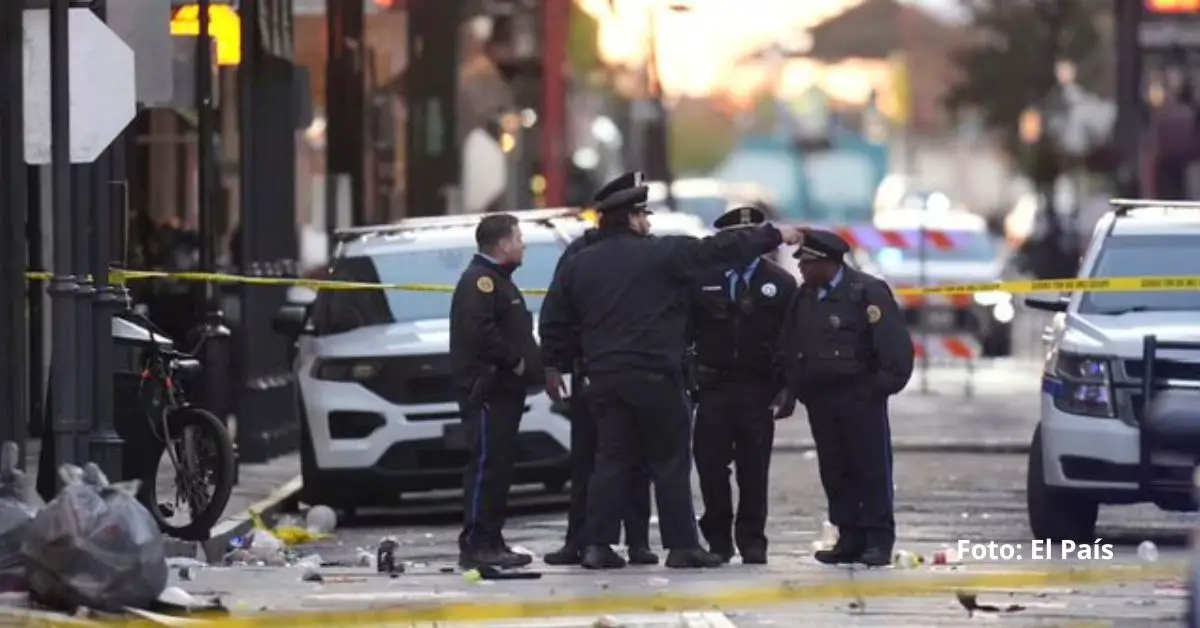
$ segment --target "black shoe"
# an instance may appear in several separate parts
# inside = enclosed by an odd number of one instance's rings
[[[579,547],[571,543],[567,543],[562,547],[555,551],[545,554],[543,558],[544,562],[548,565],[554,566],[571,565],[579,565],[582,559],[582,553]]]
[[[766,548],[754,547],[752,548],[744,548],[740,551],[743,565],[763,565],[767,564],[767,553]]]
[[[628,556],[628,563],[632,565],[657,565],[659,561],[659,556],[647,547],[630,547],[627,552]]]
[[[609,546],[605,545],[594,545],[586,548],[581,559],[581,566],[587,569],[596,570],[621,569],[627,565],[626,561]]]
[[[710,545],[708,552],[721,558],[723,563],[730,563],[734,554],[734,550],[730,547],[715,545]]]
[[[725,562],[722,556],[698,548],[689,550],[673,549],[669,551],[665,563],[666,567],[680,569],[714,568],[722,566]]]
[[[475,569],[485,566],[507,569],[526,566],[533,560],[528,555],[506,552],[500,549],[487,549],[460,553],[458,564],[462,569]]]
[[[814,553],[814,558],[819,562],[832,565],[841,564],[849,564],[857,562],[863,553],[863,544],[855,540],[848,539],[847,537],[841,537],[832,549],[824,550],[819,550]]]
[[[890,548],[882,544],[869,544],[856,561],[868,567],[880,567],[889,565],[892,561]]]

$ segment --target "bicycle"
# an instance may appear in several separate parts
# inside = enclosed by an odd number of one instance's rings
[[[203,366],[197,356],[207,339],[228,332],[209,321],[200,330],[200,337],[190,353],[166,347],[155,336],[167,337],[142,314],[127,312],[121,316],[144,327],[152,334],[147,341],[138,390],[139,401],[145,413],[153,440],[163,449],[153,452],[155,462],[161,464],[162,454],[166,453],[176,473],[174,502],[159,502],[157,498],[159,477],[158,464],[143,478],[139,499],[151,513],[164,533],[186,541],[208,541],[210,530],[222,516],[231,496],[235,475],[235,455],[231,435],[223,422],[210,412],[188,403],[181,381],[201,373]],[[174,520],[182,505],[190,512],[190,521],[178,526]]]

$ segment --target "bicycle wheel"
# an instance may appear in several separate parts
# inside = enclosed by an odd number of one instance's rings
[[[171,411],[167,419],[169,437],[159,458],[155,473],[149,477],[144,492],[149,502],[148,507],[164,533],[186,541],[204,541],[208,539],[211,529],[220,519],[232,493],[235,465],[232,440],[224,424],[212,413],[199,408],[183,407]],[[168,486],[160,486],[165,474],[175,473],[174,481]],[[167,448],[173,449],[177,463],[173,462]],[[160,493],[164,488],[171,494],[167,499]]]

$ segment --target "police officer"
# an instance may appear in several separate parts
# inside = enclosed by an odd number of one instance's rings
[[[580,564],[589,569],[621,568],[627,563],[610,548],[618,539],[621,515],[628,501],[627,489],[638,464],[646,464],[653,479],[667,566],[677,568],[720,566],[721,558],[703,551],[695,524],[690,481],[691,461],[691,421],[682,380],[688,293],[693,271],[745,263],[776,248],[782,241],[795,242],[802,236],[797,228],[764,226],[721,232],[704,240],[687,237],[649,237],[648,188],[643,185],[613,194],[595,208],[600,215],[600,239],[566,262],[552,283],[542,307],[540,328],[548,394],[559,401],[563,391],[561,373],[552,366],[565,363],[577,333],[589,382],[587,402],[597,427],[597,459],[589,487],[585,552]]]
[[[571,423],[571,490],[567,532],[564,546],[544,555],[544,561],[550,565],[578,565],[582,559],[584,545],[583,536],[586,525],[588,484],[594,468],[597,434],[595,425],[584,398],[587,379],[579,354],[578,339],[576,335],[572,361],[558,366],[562,372],[570,372],[573,376],[572,397],[568,412]],[[634,473],[623,521],[625,541],[628,548],[628,563],[638,565],[656,565],[660,557],[650,550],[649,521],[651,514],[649,476],[643,467]],[[633,188],[641,184],[639,172],[631,172],[610,182],[595,194],[593,204],[603,201],[616,192]],[[600,232],[595,228],[588,228],[583,235],[570,243],[559,260],[555,273],[559,271],[565,262],[587,247],[599,240]]]
[[[533,334],[532,319],[523,296],[510,277],[523,261],[524,245],[517,218],[503,213],[487,215],[478,224],[475,236],[479,251],[464,271],[453,293],[450,315],[450,355],[459,391],[459,405],[464,426],[471,443],[472,455],[464,476],[464,527],[459,538],[461,567],[470,568],[482,566],[519,567],[532,562],[528,556],[512,552],[505,544],[502,535],[507,498],[512,479],[517,437],[530,382],[540,381],[540,354]]]
[[[744,564],[766,564],[767,558],[766,520],[768,499],[767,488],[775,419],[790,415],[794,406],[775,361],[781,326],[797,284],[791,273],[762,256],[745,265],[707,272],[699,277],[692,292],[692,329],[697,365],[698,404],[694,432],[694,455],[705,511],[698,524],[712,551],[728,563],[736,543]],[[712,225],[719,230],[742,228],[765,223],[766,213],[755,207],[735,207],[717,218]],[[739,497],[735,525],[729,476],[731,463],[735,465]]]
[[[828,499],[829,519],[839,530],[839,540],[833,548],[816,552],[814,558],[825,564],[861,563],[870,566],[889,565],[895,538],[891,440],[887,409],[888,397],[898,393],[907,385],[913,371],[914,349],[892,292],[883,281],[844,265],[843,257],[850,247],[839,237],[831,232],[810,230],[796,253],[804,282],[792,299],[779,343],[789,388],[807,409],[818,456],[820,476]]]

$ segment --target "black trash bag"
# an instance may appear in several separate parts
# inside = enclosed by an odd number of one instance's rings
[[[16,442],[5,442],[0,451],[0,592],[24,591],[28,589],[21,552],[22,544],[40,507],[44,505],[34,491],[19,464],[20,451]]]
[[[111,612],[122,612],[126,607],[148,608],[166,588],[168,573],[163,535],[152,515],[135,497],[138,487],[137,481],[111,485],[95,464],[90,463],[83,469],[65,464],[59,471],[65,487],[39,512],[21,548],[31,596],[37,602],[67,611],[81,606]]]

